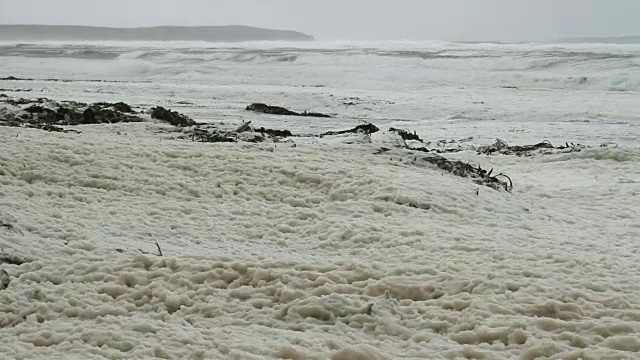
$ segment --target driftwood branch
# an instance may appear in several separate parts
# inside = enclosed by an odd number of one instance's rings
[[[143,249],[138,249],[142,254],[149,255],[155,255],[161,257],[163,257],[163,253],[158,242],[155,242],[156,248],[157,246],[158,253],[152,253],[147,251],[141,250]]]
[[[513,183],[511,178],[505,174],[501,173],[497,175],[493,178],[501,177],[500,176],[507,178],[509,182],[508,184],[504,183],[505,189],[506,191],[511,192],[513,188]]]
[[[159,242],[155,242],[156,246],[158,250],[158,255],[162,257],[163,255],[163,253],[158,243]]]
[[[250,129],[250,127],[251,121],[248,121],[239,126],[235,131],[237,133],[241,133],[246,131]]]

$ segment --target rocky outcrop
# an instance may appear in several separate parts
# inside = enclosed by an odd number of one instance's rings
[[[123,113],[135,113],[135,112],[130,105],[123,102],[112,103],[102,102],[98,102],[100,103],[96,103],[92,106],[96,107],[109,108],[113,108],[113,109]]]
[[[28,127],[47,128],[51,130],[58,126],[63,126],[87,124],[115,123],[124,122],[140,122],[144,120],[141,117],[134,115],[129,105],[122,103],[113,104],[103,103],[98,103],[90,105],[74,102],[60,103],[46,99],[39,99],[35,101],[27,101],[23,99],[5,102],[15,106],[23,105],[27,106],[12,113],[6,113],[0,121],[3,125],[16,126],[24,125]],[[132,113],[125,113],[120,110],[127,110]]]
[[[319,117],[322,118],[331,118],[331,116],[326,114],[314,112],[304,112],[300,113],[292,111],[283,107],[267,105],[262,103],[254,103],[246,107],[246,111],[252,111],[261,113],[278,115],[291,116]]]
[[[70,126],[90,124],[116,123],[125,122],[143,122],[143,118],[137,115],[130,105],[122,102],[116,103],[108,103],[104,102],[91,104],[70,101],[65,103],[43,98],[33,100],[27,99],[21,99],[1,98],[0,102],[7,104],[9,108],[3,109],[0,119],[0,126],[23,126],[51,131],[78,132],[74,130],[65,130],[60,126]]]
[[[168,110],[162,107],[156,107],[151,110],[151,118],[158,119],[167,122],[173,126],[182,127],[187,127],[196,125],[196,122],[187,116],[174,111]]]
[[[272,106],[261,103],[254,103],[246,107],[246,111],[251,111],[269,114],[281,115],[292,116],[298,116],[299,114],[285,108],[277,106]]]

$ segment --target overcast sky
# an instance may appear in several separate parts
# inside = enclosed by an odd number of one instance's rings
[[[322,39],[415,39],[516,41],[521,40],[549,40],[562,37],[640,35],[640,0],[54,0],[0,0],[0,24],[63,24],[122,27],[165,25],[219,25],[236,24],[301,31]]]

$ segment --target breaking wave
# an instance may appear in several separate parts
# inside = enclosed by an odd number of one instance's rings
[[[354,69],[364,73],[373,70],[394,76],[404,76],[408,73],[414,74],[416,79],[429,83],[490,86],[503,86],[513,88],[559,88],[616,91],[640,91],[640,47],[636,45],[612,45],[608,46],[517,44],[468,44],[435,42],[413,43],[373,43],[327,42],[222,44],[206,43],[124,43],[110,42],[94,44],[39,43],[35,44],[0,44],[0,55],[4,62],[23,58],[50,59],[70,59],[90,62],[101,61],[105,67],[124,66],[137,69],[132,73],[143,75],[155,74],[154,69],[162,70],[166,74],[191,73],[208,74],[211,69],[238,64],[272,64],[276,66],[298,66],[326,64],[341,69]]]

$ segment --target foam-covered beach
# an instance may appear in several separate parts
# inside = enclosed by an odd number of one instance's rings
[[[0,116],[23,125],[0,127],[0,285],[0,358],[93,359],[149,358],[188,359],[634,359],[640,351],[640,266],[638,262],[640,167],[637,46],[473,45],[437,43],[286,43],[253,43],[231,48],[202,43],[70,45],[54,43],[25,45],[1,44]],[[126,102],[143,121],[71,125],[74,116],[61,117],[65,132],[27,126],[22,113],[33,104],[55,110],[51,101]],[[254,129],[227,142],[196,142],[191,127],[177,127],[148,115],[153,106],[165,106],[230,134],[249,121]],[[428,159],[435,156],[510,177],[513,188],[490,187]],[[244,108],[257,101],[331,115],[331,119],[256,113]],[[512,146],[548,142],[558,147],[520,153],[481,153],[498,138]],[[380,127],[375,133],[319,134],[356,127],[365,121]],[[295,136],[273,137],[253,132],[259,127],[290,130]],[[414,130],[424,142],[407,141],[389,128]]]

